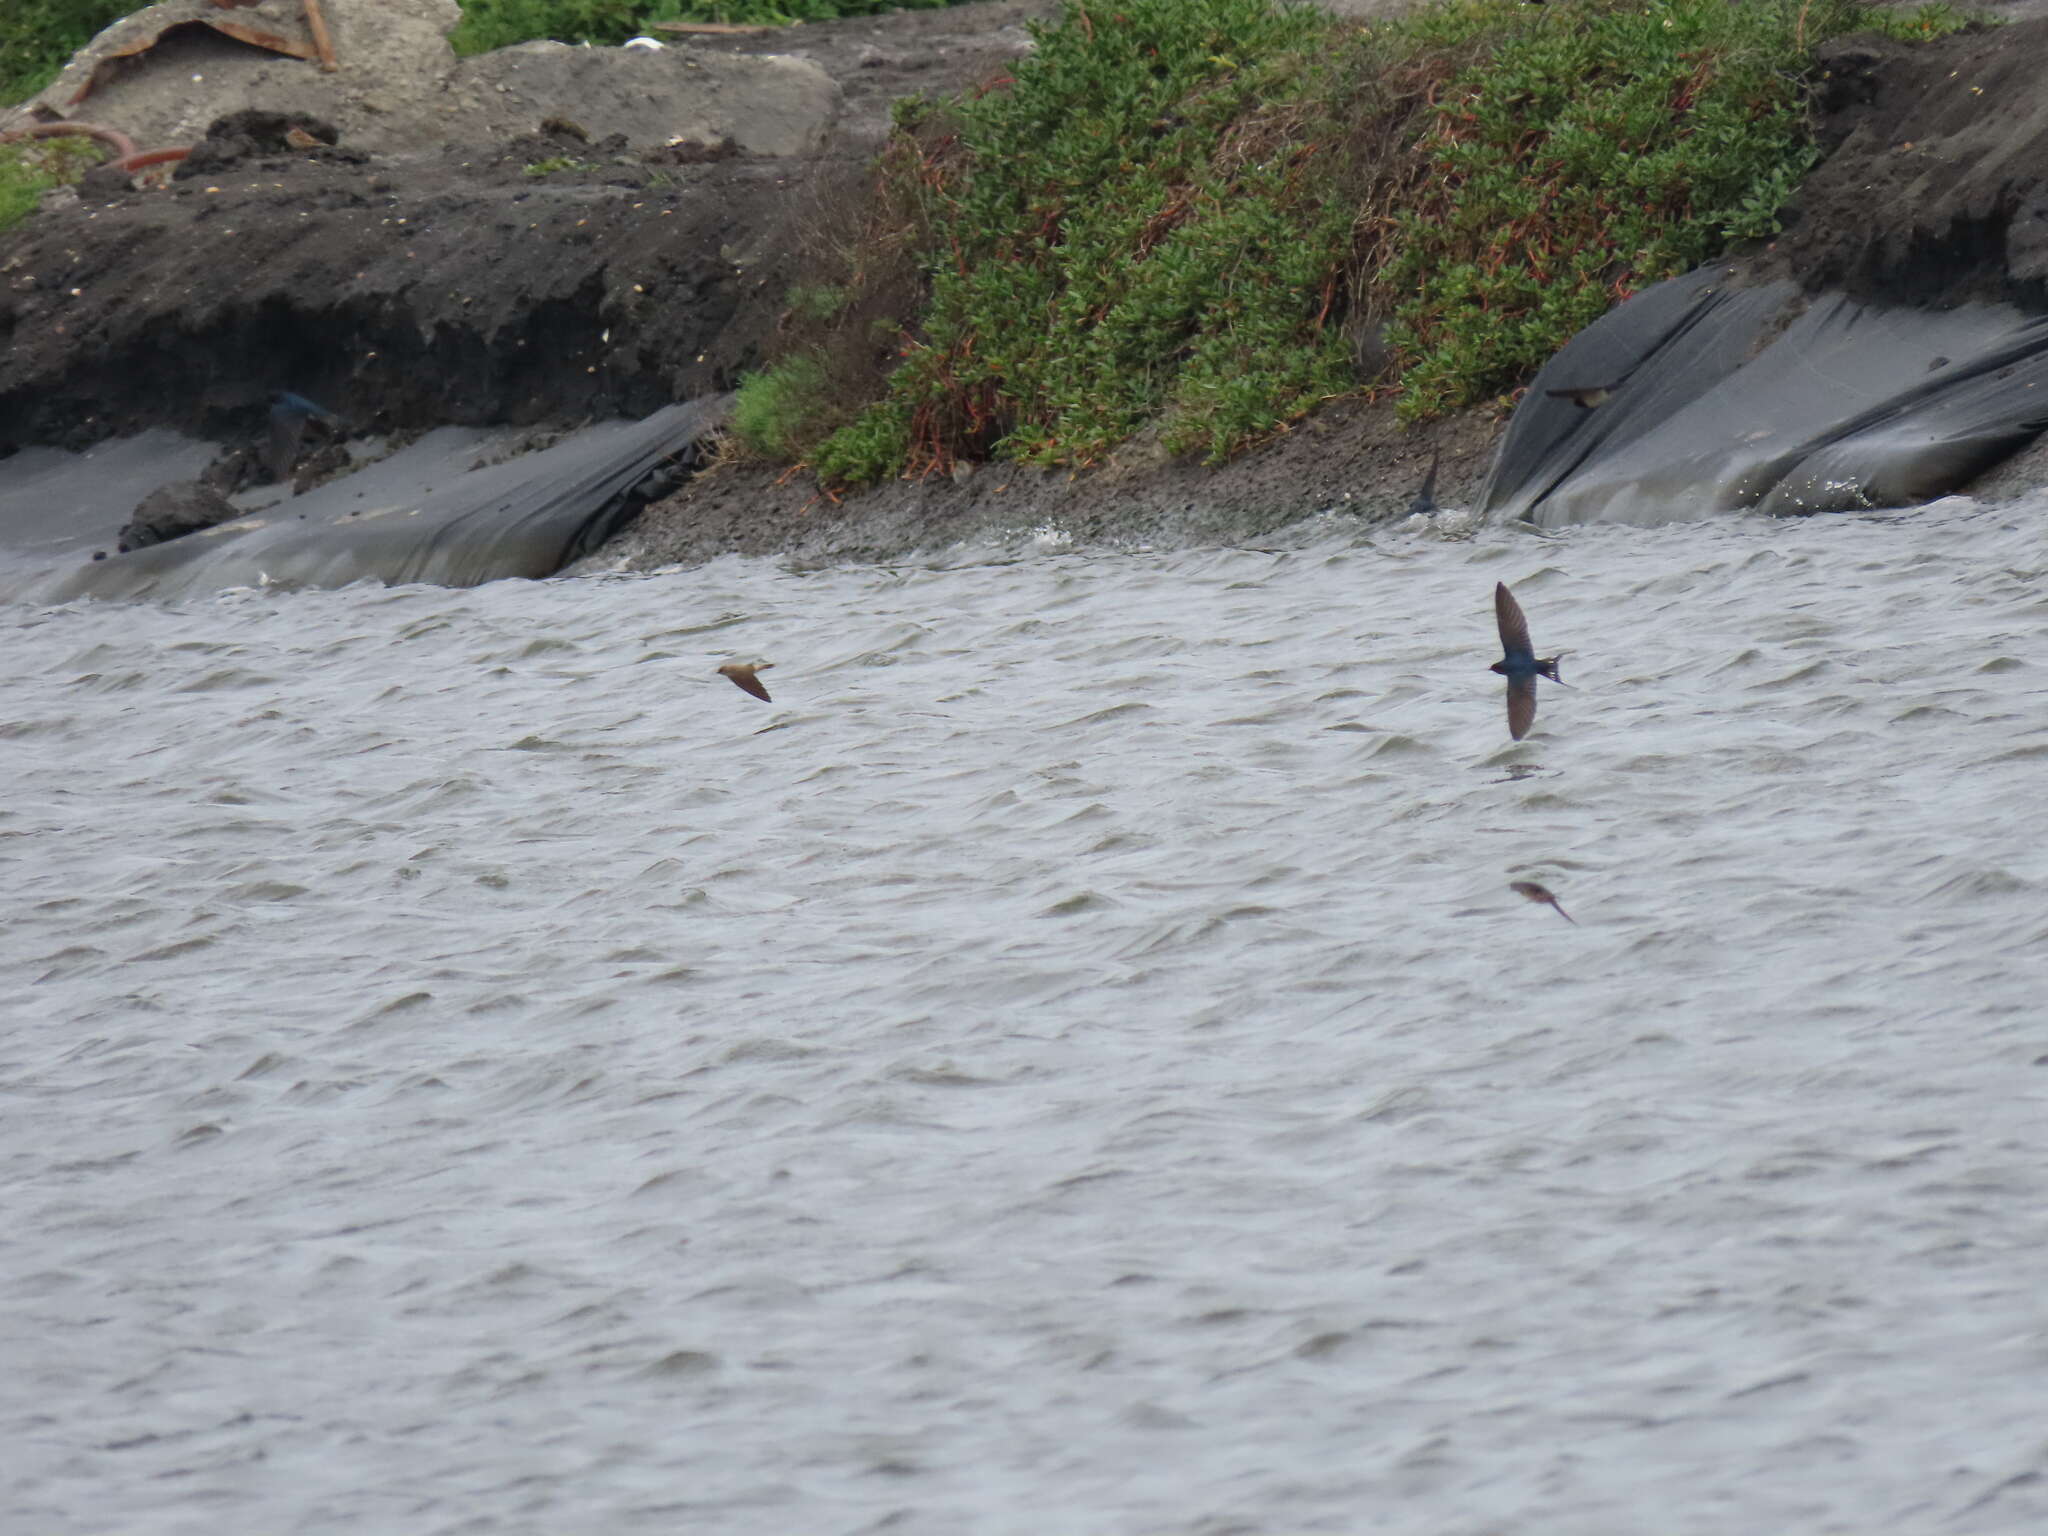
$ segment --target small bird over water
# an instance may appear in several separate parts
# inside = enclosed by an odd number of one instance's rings
[[[1411,501],[1409,515],[1429,516],[1437,510],[1435,495],[1441,452],[1440,445],[1433,448],[1432,457],[1427,473],[1419,489]]]
[[[1522,880],[1510,882],[1510,889],[1533,903],[1549,905],[1569,922],[1575,922],[1561,905],[1554,893],[1538,882]]]
[[[1572,386],[1548,389],[1544,392],[1549,398],[1568,399],[1582,409],[1591,409],[1601,405],[1611,398],[1618,386],[1610,385]]]
[[[757,672],[771,668],[775,664],[765,663],[747,664],[732,663],[719,666],[716,670],[745,692],[761,700],[773,702],[766,686],[757,678]]]
[[[1496,583],[1495,602],[1497,624],[1504,653],[1503,659],[1491,665],[1490,670],[1507,678],[1507,713],[1511,737],[1519,742],[1529,730],[1536,715],[1536,679],[1539,675],[1560,683],[1558,657],[1536,658],[1525,617],[1518,603],[1504,584]]]
[[[281,483],[288,480],[297,460],[307,421],[316,419],[337,432],[348,425],[338,414],[300,395],[287,391],[277,391],[272,397],[269,412],[269,434],[265,458],[274,480]]]

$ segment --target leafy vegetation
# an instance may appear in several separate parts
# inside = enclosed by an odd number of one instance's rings
[[[615,45],[644,32],[655,22],[676,21],[774,25],[876,14],[891,10],[941,8],[961,0],[464,0],[462,21],[450,38],[458,53],[476,53],[536,39]]]
[[[1497,0],[1453,0],[1392,29],[1391,40],[1419,45],[1424,62],[1463,64],[1437,80],[1414,147],[1426,169],[1413,194],[1375,229],[1374,295],[1392,314],[1387,339],[1398,362],[1403,414],[1419,417],[1473,401],[1529,375],[1571,335],[1637,289],[1688,269],[1735,243],[1776,233],[1779,213],[1813,161],[1802,78],[1810,43],[1856,28],[1893,27],[1908,35],[1930,35],[1962,24],[1945,6],[1904,17],[1833,0],[1799,7],[1727,4],[1725,0],[1587,0],[1572,6],[1520,8],[1507,17]]]
[[[824,407],[827,387],[826,370],[818,358],[798,353],[752,376],[749,388],[736,400],[731,430],[759,453],[780,458],[795,458],[800,451],[804,425]]]
[[[138,7],[132,0],[7,0],[5,24],[0,24],[0,104],[12,104],[33,95],[50,82],[75,51],[108,25]]]
[[[0,233],[12,228],[36,208],[43,193],[53,187],[77,182],[87,171],[107,158],[104,146],[90,138],[62,136],[0,144]]]
[[[853,235],[832,241],[804,291],[840,294],[839,305],[792,304],[774,368],[741,388],[778,391],[772,440],[739,431],[759,452],[807,457],[822,476],[852,481],[945,469],[960,457],[1085,466],[1140,430],[1214,462],[1280,429],[1330,396],[1369,387],[1396,396],[1405,415],[1428,415],[1511,388],[1609,304],[1743,240],[1766,235],[1811,158],[1803,85],[1815,45],[1848,29],[1930,37],[1964,24],[1950,9],[1876,13],[1850,0],[1551,0],[1452,0],[1367,28],[1268,0],[1068,0],[1059,24],[1036,29],[1037,51],[977,97],[901,112],[872,208]],[[815,413],[800,409],[796,378],[812,379]],[[800,354],[822,371],[790,371]]]

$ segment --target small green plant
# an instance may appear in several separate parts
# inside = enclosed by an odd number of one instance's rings
[[[66,136],[14,142],[0,146],[0,232],[14,227],[35,210],[43,194],[55,186],[75,184],[87,171],[107,158],[105,147],[90,138]]]
[[[4,23],[0,23],[0,104],[10,104],[33,96],[52,80],[74,52],[110,24],[138,7],[130,0],[8,0]]]
[[[539,179],[561,172],[576,171],[590,171],[602,169],[594,163],[565,156],[556,156],[526,164],[523,168],[523,174],[530,178]]]
[[[837,431],[815,450],[812,466],[823,479],[849,484],[869,484],[897,473],[909,457],[912,446],[912,411],[899,400],[885,399],[869,405],[851,424]]]
[[[749,374],[741,383],[734,400],[731,429],[744,447],[757,456],[786,460],[798,458],[807,444],[806,424],[829,405],[827,373],[821,363],[813,357],[800,354],[786,358],[764,370]]]
[[[794,319],[822,324],[832,321],[845,307],[847,296],[845,290],[837,285],[800,283],[792,287],[785,302],[788,312]]]

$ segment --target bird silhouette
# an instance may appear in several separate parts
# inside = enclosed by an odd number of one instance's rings
[[[1431,461],[1424,480],[1412,500],[1409,509],[1410,515],[1431,515],[1437,510],[1435,495],[1441,451],[1440,445],[1433,448]]]
[[[1504,657],[1489,668],[1507,679],[1507,713],[1511,737],[1519,742],[1529,731],[1536,714],[1536,680],[1539,675],[1561,683],[1558,668],[1558,657],[1536,658],[1523,610],[1505,585],[1497,582],[1495,594],[1496,617]]]
[[[1549,905],[1568,921],[1575,924],[1575,920],[1564,909],[1555,894],[1543,885],[1534,881],[1520,880],[1511,882],[1509,888],[1533,903]]]
[[[1550,398],[1567,399],[1582,409],[1590,409],[1600,406],[1613,396],[1619,384],[1574,386],[1546,389],[1545,394]]]
[[[765,662],[756,664],[740,664],[736,663],[721,665],[715,670],[745,692],[763,701],[772,702],[769,692],[756,675],[758,671],[771,668],[774,664]]]
[[[287,391],[273,393],[269,410],[269,434],[264,458],[274,481],[282,483],[288,479],[297,460],[307,421],[316,419],[334,430],[344,429],[348,423],[338,414],[300,395]]]

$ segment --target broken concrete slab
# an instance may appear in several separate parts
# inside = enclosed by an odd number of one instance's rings
[[[74,118],[118,129],[144,150],[197,143],[210,122],[243,108],[292,109],[334,123],[346,147],[382,155],[427,154],[455,145],[499,142],[553,117],[573,119],[597,138],[620,132],[634,149],[651,149],[678,138],[707,142],[729,139],[743,151],[778,157],[812,153],[828,134],[839,112],[840,91],[826,72],[808,61],[767,54],[733,55],[680,46],[664,49],[575,47],[537,42],[459,60],[446,39],[462,15],[454,0],[332,0],[323,8],[338,62],[334,73],[222,33],[222,21],[311,43],[300,0],[267,0],[227,11],[204,0],[170,0],[118,21],[87,45],[48,89],[0,120],[0,131],[54,118]]]
[[[546,118],[569,118],[597,139],[619,133],[637,150],[653,149],[677,140],[714,143],[727,139],[748,153],[786,158],[817,151],[838,113],[839,90],[829,75],[815,63],[783,56],[706,53],[683,46],[660,49],[578,47],[555,42],[531,42],[459,60],[446,89],[468,136],[488,143],[528,131]]]
[[[174,0],[171,4],[149,6],[113,24],[80,50],[54,83],[0,122],[0,131],[35,118],[76,118],[119,128],[144,149],[193,144],[203,137],[207,123],[243,107],[263,106],[307,111],[333,122],[355,147],[393,151],[445,142],[444,82],[456,63],[446,37],[462,16],[455,0],[349,0],[324,7],[339,62],[335,72],[236,40],[210,25],[186,24],[198,10],[310,40],[298,0],[264,0],[252,7],[216,11],[202,0]],[[153,34],[158,38],[146,51],[119,58],[120,51]]]

